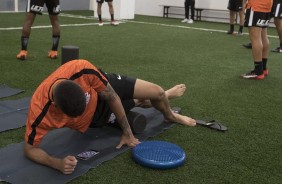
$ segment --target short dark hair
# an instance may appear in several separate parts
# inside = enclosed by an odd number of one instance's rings
[[[54,100],[56,105],[67,115],[71,117],[76,117],[82,115],[86,107],[86,98],[84,93],[80,86],[74,82],[70,80],[65,80],[56,85],[53,92],[53,94]]]

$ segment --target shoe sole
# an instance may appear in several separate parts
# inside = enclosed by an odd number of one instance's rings
[[[53,57],[48,57],[51,59],[57,59],[57,56]]]
[[[271,52],[278,53],[282,53],[282,51],[272,50],[271,51]]]
[[[20,56],[22,57],[18,57],[16,58],[23,61],[27,59],[25,56]]]

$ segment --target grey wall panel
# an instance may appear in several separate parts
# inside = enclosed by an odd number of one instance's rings
[[[14,0],[0,0],[0,11],[14,11]]]
[[[62,11],[67,10],[89,10],[90,5],[90,1],[88,0],[61,0],[60,3],[61,5],[61,9]]]

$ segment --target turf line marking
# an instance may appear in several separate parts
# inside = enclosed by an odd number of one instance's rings
[[[84,23],[82,24],[61,24],[60,27],[72,27],[87,26],[98,26],[99,23]],[[22,27],[12,27],[8,28],[0,28],[0,31],[15,30],[22,30]],[[48,28],[52,28],[52,25],[47,25],[45,26],[32,26],[32,29],[39,29]],[[105,24],[109,24],[110,26],[110,22],[104,22],[104,26]],[[121,22],[119,23],[123,23],[125,22]]]
[[[154,25],[162,26],[167,27],[179,28],[188,29],[197,30],[211,32],[218,32],[225,33],[226,35],[226,30],[210,29],[204,28],[200,28],[185,26],[172,25],[166,24],[156,23],[142,22],[138,21],[124,20],[124,21],[128,22],[141,24]],[[278,36],[270,35],[268,35],[268,37],[273,38],[278,38]],[[245,35],[250,35],[247,33],[242,33]]]
[[[91,20],[96,19],[98,19],[93,16],[85,16],[77,15],[62,13],[60,13],[59,16],[73,18],[86,19],[91,19],[89,20],[93,19]]]
[[[210,29],[204,28],[200,28],[185,26],[172,25],[159,23],[155,23],[145,22],[130,20],[123,20],[119,22],[121,23],[125,23],[127,22],[132,23],[145,24],[150,25],[154,25],[168,27],[177,28],[188,29],[204,31],[211,32],[217,32],[226,33],[226,30]],[[88,19],[98,19],[93,17],[95,16],[85,16],[69,14],[62,13],[58,16],[73,18]],[[85,26],[89,26],[98,25],[98,23],[86,23],[84,24],[63,24],[59,26],[64,27],[70,27]],[[7,30],[20,30],[23,28],[21,27],[11,27],[9,28],[0,28],[0,31]],[[49,28],[53,27],[50,25],[47,26],[33,26],[32,29]],[[279,38],[278,36],[270,35],[268,35],[268,37],[273,38]],[[105,22],[104,24],[110,24],[109,22]],[[250,35],[247,33],[242,33],[245,35]],[[46,14],[48,13],[43,13]]]

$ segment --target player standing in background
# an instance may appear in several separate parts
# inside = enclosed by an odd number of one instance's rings
[[[109,8],[109,12],[111,17],[111,25],[112,25],[116,26],[120,24],[116,21],[115,22],[114,15],[113,0],[105,0],[108,4]],[[104,0],[97,0],[98,5],[97,8],[97,12],[99,20],[99,26],[103,26],[102,16],[102,12],[101,7],[102,9],[102,5],[104,2]]]
[[[234,34],[234,28],[235,18],[238,11],[239,13],[240,25],[239,30],[237,34],[239,36],[243,35],[244,18],[243,6],[243,0],[229,0],[228,7],[227,7],[230,11],[230,30],[226,33],[229,34]]]
[[[195,5],[195,0],[185,0],[184,4],[185,6],[185,19],[180,22],[187,23],[193,23],[194,21]],[[189,19],[189,11],[191,7],[191,19]]]
[[[272,49],[272,52],[282,53],[282,0],[274,0],[273,2],[272,11],[272,15],[270,16],[274,17],[274,23],[276,27],[277,32],[279,37],[280,42],[280,46],[274,49]]]
[[[26,17],[23,25],[21,39],[21,50],[19,54],[17,55],[17,59],[26,60],[28,52],[27,49],[29,38],[31,31],[31,27],[35,19],[37,14],[42,15],[44,4],[45,4],[48,10],[49,16],[50,21],[52,26],[53,44],[51,50],[48,54],[48,57],[52,59],[56,59],[58,54],[57,51],[59,43],[60,35],[60,27],[58,17],[59,12],[60,14],[60,5],[59,0],[28,0],[27,2]]]
[[[240,75],[243,79],[253,79],[262,80],[268,75],[267,62],[269,51],[269,41],[267,35],[267,28],[269,24],[270,17],[273,1],[271,0],[248,0],[246,7],[246,13],[244,26],[249,28],[249,36],[251,41],[252,47],[252,53],[254,61],[254,70],[248,73]],[[247,0],[242,1],[245,3]]]

